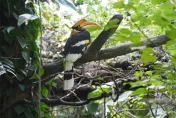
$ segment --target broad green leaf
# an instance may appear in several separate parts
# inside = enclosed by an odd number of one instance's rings
[[[152,4],[154,5],[164,3],[168,0],[151,0]]]
[[[153,71],[146,71],[146,74],[150,76],[152,76],[153,75]]]
[[[24,113],[26,117],[27,118],[35,118],[32,113],[28,110],[26,111],[24,112],[26,113]]]
[[[99,96],[104,92],[110,92],[111,89],[110,86],[104,85],[102,85],[101,88],[97,88],[95,91],[91,92],[88,94],[88,98],[96,97]],[[103,89],[103,90],[102,91],[102,89]]]
[[[151,83],[149,84],[156,86],[157,87],[163,85],[163,82],[162,81],[155,78],[154,78],[148,82]]]
[[[174,10],[174,5],[172,4],[168,1],[168,2],[163,3],[165,4],[161,4],[160,9],[162,10],[161,15],[163,17],[169,21],[170,22],[172,20],[176,19],[176,12]]]
[[[98,77],[97,80],[103,80],[103,78],[102,77]]]
[[[169,21],[171,21],[175,19],[176,17],[176,12],[171,9],[169,10],[164,10],[161,15],[161,16]]]
[[[123,42],[131,40],[130,38],[131,34],[131,32],[129,28],[120,28],[118,31],[117,35],[116,33],[116,39],[117,37],[118,41],[122,41]],[[133,38],[133,37],[132,36],[132,38]]]
[[[17,39],[22,48],[25,48],[27,44],[25,39],[21,36],[17,36]]]
[[[103,29],[99,26],[92,26],[85,29],[88,31],[91,32],[97,31]]]
[[[152,23],[160,26],[165,27],[169,25],[170,23],[170,21],[168,21],[164,18],[162,17],[160,13],[161,13],[161,10],[154,10],[152,16],[151,17]]]
[[[150,62],[155,62],[156,60],[156,56],[146,55],[142,55],[141,58],[144,62],[146,64]]]
[[[18,85],[23,92],[25,88],[25,85],[23,84],[18,84]]]
[[[91,92],[88,94],[88,98],[91,98],[99,96],[103,93],[102,92],[100,89],[96,89],[95,91]]]
[[[147,94],[147,92],[146,88],[140,88],[132,92],[132,95],[137,95],[142,96]]]
[[[136,45],[140,43],[141,36],[140,33],[136,32],[131,32],[131,34],[129,38],[133,43],[133,45]]]
[[[88,112],[92,114],[93,113],[97,112],[99,104],[100,103],[91,102],[87,105],[88,111]]]
[[[123,28],[119,29],[119,32],[126,35],[130,35],[131,33],[131,31],[127,28]]]
[[[23,105],[18,105],[15,107],[15,111],[16,111],[18,115],[24,112],[26,109]]]
[[[7,32],[9,33],[16,28],[12,26],[11,26],[7,28]]]
[[[140,77],[142,77],[144,73],[145,72],[140,71],[136,71],[135,74],[135,76]]]
[[[144,62],[146,64],[150,62],[155,62],[156,60],[156,56],[152,55],[153,51],[151,48],[146,48],[142,50],[143,55],[142,53],[141,58]]]
[[[29,52],[25,51],[23,51],[22,54],[23,57],[26,61],[27,62],[29,63],[30,61],[30,56]]]
[[[119,102],[125,101],[133,91],[127,91],[123,93],[119,96],[118,101]]]
[[[114,20],[110,20],[104,28],[104,31],[106,31],[112,28],[114,28],[118,27],[118,25],[120,21],[119,19],[112,19]]]
[[[52,81],[54,80],[50,80],[46,83],[48,83],[48,85],[50,85],[54,87],[58,86],[57,85],[56,82]]]
[[[44,73],[44,69],[45,68],[41,67],[39,73],[37,74],[41,77]]]
[[[169,30],[166,31],[166,35],[171,39],[176,39],[176,28],[175,28],[171,25],[169,25]],[[172,42],[171,41],[171,43],[172,43]]]
[[[42,102],[41,102],[40,106],[41,104],[41,108],[49,108],[49,107],[46,103]]]
[[[20,26],[24,23],[30,20],[34,20],[38,18],[38,16],[30,14],[23,14],[19,16],[18,19],[18,26]]]
[[[145,4],[141,3],[136,7],[135,11],[136,9],[136,12],[141,13],[146,13],[146,12],[148,8]]]
[[[115,2],[113,5],[113,8],[118,8],[116,9],[124,8],[124,4],[123,1],[117,1],[119,2]]]
[[[48,96],[48,90],[44,85],[41,90],[43,96],[46,97]]]
[[[124,4],[126,5],[124,6],[126,10],[136,9],[135,8],[134,6],[138,3],[140,3],[139,0],[130,0],[126,3],[128,4]]]

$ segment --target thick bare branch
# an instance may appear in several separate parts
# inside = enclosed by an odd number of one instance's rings
[[[86,52],[86,55],[95,55],[102,47],[109,37],[113,34],[114,34],[114,33],[119,26],[119,25],[121,22],[123,18],[124,17],[120,14],[117,14],[115,15],[111,18],[107,24],[104,29],[99,35],[92,43],[89,47]]]
[[[88,56],[84,55],[85,57],[82,58],[75,63],[75,65],[79,65],[87,62],[100,60],[112,58],[122,55],[123,55],[136,51],[140,50],[138,49],[134,49],[130,47],[132,47],[132,43],[125,43],[127,44],[123,44],[115,47],[103,49],[99,51],[96,55],[92,56]],[[169,38],[165,35],[161,35],[154,37],[150,38],[150,41],[147,39],[142,40],[140,44],[138,45],[141,46],[152,47],[156,47],[164,44],[168,41],[169,41]],[[51,75],[52,74],[63,71],[63,60],[60,60],[60,61],[47,64],[44,65],[45,75],[44,73],[43,78],[45,78]]]
[[[40,100],[45,103],[51,105],[49,106],[63,105],[78,106],[86,105],[87,104],[92,101],[102,99],[102,98],[111,96],[112,93],[110,92],[108,93],[103,93],[99,96],[91,98],[87,98],[86,100],[78,102],[70,102],[64,101],[60,99],[46,99],[44,98]]]
[[[80,62],[80,64],[92,61],[94,61],[106,59],[112,58],[123,55],[136,51],[138,51],[141,49],[139,48],[133,48],[133,43],[125,43],[127,44],[123,44],[115,47],[103,49],[99,51],[96,55],[89,57],[85,56],[88,58],[81,58],[81,60],[79,60],[78,65]],[[169,38],[165,35],[161,35],[147,39],[145,39],[141,40],[140,44],[138,46],[154,47],[155,47],[165,44],[168,40],[169,42]]]

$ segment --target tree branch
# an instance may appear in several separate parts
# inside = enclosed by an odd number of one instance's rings
[[[135,49],[131,48],[133,44],[134,43],[128,43],[117,46],[110,48],[103,49],[99,51],[96,55],[88,57],[86,53],[80,60],[79,60],[74,64],[76,65],[80,65],[87,62],[100,60],[112,58],[123,55],[136,51],[141,50],[139,49]],[[165,44],[168,40],[169,42],[169,38],[165,35],[161,35],[154,37],[150,38],[150,41],[148,41],[148,39],[141,40],[140,44],[138,45],[141,46],[152,47],[156,47]],[[55,62],[47,64],[44,65],[44,69],[45,73],[44,72],[43,78],[45,78],[51,75],[52,74],[63,71],[64,70],[63,65],[63,60],[59,60],[58,62]]]
[[[120,14],[117,14],[115,15],[109,20],[107,24],[104,28],[104,29],[99,35],[92,43],[87,50],[85,54],[86,55],[90,55],[88,56],[94,55],[100,50],[109,37],[113,34],[114,34],[114,33],[119,26],[119,25],[121,22],[123,18],[124,17]]]
[[[132,52],[141,50],[142,49],[137,47],[133,48],[133,43],[125,43],[127,44],[123,44],[118,46],[113,47],[100,50],[95,56],[93,56],[85,58],[81,58],[81,60],[79,60],[78,64],[86,63],[87,62],[101,60],[105,59],[114,58],[118,56],[124,55]],[[140,44],[137,46],[152,47],[157,47],[164,44],[168,41],[169,41],[169,38],[165,35],[160,35],[158,36],[147,39],[141,40]]]
[[[110,92],[108,93],[103,93],[99,96],[91,98],[86,98],[88,99],[78,102],[70,102],[64,101],[60,99],[47,99],[45,98],[41,99],[41,102],[43,102],[50,105],[50,106],[63,105],[78,106],[86,105],[87,104],[92,101],[101,99],[102,98],[111,96],[112,93]]]

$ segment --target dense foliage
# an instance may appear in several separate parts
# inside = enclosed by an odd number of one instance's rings
[[[30,80],[35,79],[39,79],[36,77],[40,76],[39,72],[40,62],[39,50],[37,46],[35,40],[36,42],[39,32],[39,28],[40,24],[39,19],[36,15],[33,4],[29,3],[25,4],[24,1],[19,0],[14,2],[13,0],[8,1],[4,0],[0,2],[1,6],[1,10],[0,31],[0,85],[0,102],[1,100],[0,109],[0,118],[11,117],[17,117],[21,118],[28,117],[28,118],[37,117],[37,112],[33,109],[38,107],[35,105],[20,104],[15,102],[25,99],[33,99],[34,96],[30,94],[31,84],[32,84]],[[16,113],[12,112],[16,110]]]
[[[155,118],[174,117],[176,114],[175,100],[176,96],[175,92],[176,60],[176,2],[173,0],[108,0],[79,0],[65,1],[61,0],[51,1],[49,0],[36,3],[35,2],[18,0],[19,1],[7,0],[9,1],[3,0],[0,3],[0,8],[1,12],[0,17],[0,98],[0,117],[5,118],[10,118],[14,117],[23,118],[32,118],[36,117],[40,114],[45,117],[49,118],[56,117],[66,118],[72,116],[76,118],[83,117],[106,117],[111,118],[118,117],[141,117],[145,116],[146,118],[155,117]],[[123,15],[123,20],[117,30],[108,40],[103,47],[106,48],[118,45],[122,43],[133,42],[132,49],[140,49],[139,53],[134,53],[108,60],[97,62],[106,65],[112,62],[116,62],[124,60],[131,61],[135,67],[130,69],[130,72],[139,80],[135,82],[124,82],[123,85],[122,92],[117,101],[114,101],[109,97],[91,102],[86,105],[78,107],[69,107],[69,108],[62,106],[51,107],[42,101],[39,106],[39,102],[37,102],[40,97],[38,90],[38,82],[44,72],[42,66],[41,54],[44,63],[54,61],[55,57],[60,58],[59,52],[62,50],[65,40],[69,35],[71,25],[80,18],[84,18],[95,21],[101,25],[101,27],[88,29],[91,34],[91,38],[95,39],[101,31],[103,29],[114,27],[115,23],[111,22],[106,25],[109,19],[118,12]],[[165,45],[155,48],[147,48],[143,46],[138,47],[140,43],[141,39],[147,39],[150,43],[150,37],[156,36],[163,34],[168,36],[170,40]],[[42,83],[41,92],[43,98],[50,97],[52,96],[49,86],[56,88],[59,83],[50,80],[50,82]],[[104,93],[111,91],[111,86],[98,86],[95,91],[88,94],[88,98],[96,97]],[[100,77],[96,79],[105,81],[105,78]],[[120,71],[125,71],[121,68],[114,68]],[[62,74],[60,73],[57,75],[62,79]],[[38,108],[42,107],[39,113]],[[155,47],[156,43],[152,45]]]

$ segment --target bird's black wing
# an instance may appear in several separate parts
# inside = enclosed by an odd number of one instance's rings
[[[79,32],[74,35],[73,35],[68,38],[66,43],[64,47],[64,53],[63,53],[65,57],[69,52],[69,48],[70,49],[72,45],[74,45],[79,42],[83,40],[90,40],[90,33],[89,32],[85,30],[86,31],[83,31]]]

